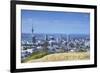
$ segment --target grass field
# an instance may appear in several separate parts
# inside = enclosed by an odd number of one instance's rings
[[[26,61],[24,61],[25,63],[34,63],[34,62],[50,62],[50,61],[64,61],[65,60],[65,61],[70,61],[70,60],[87,60],[90,59],[90,53],[89,52],[69,52],[69,53],[55,53],[55,54],[49,54],[49,55],[46,55],[46,53],[44,53],[44,56],[42,52],[42,55],[38,55],[39,57],[38,59],[35,59],[34,56],[29,57]],[[41,57],[40,56],[41,56]]]
[[[41,51],[43,52],[35,52],[33,53],[24,60],[20,61],[23,63],[28,62],[28,61],[37,59],[42,58],[42,57],[47,55],[49,53],[45,52]]]

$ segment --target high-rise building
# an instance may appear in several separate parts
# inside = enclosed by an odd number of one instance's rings
[[[69,35],[67,35],[67,42],[69,42]]]
[[[48,41],[48,35],[46,34],[45,36],[45,40]]]
[[[34,28],[32,24],[32,43],[36,43],[36,38],[34,32]]]

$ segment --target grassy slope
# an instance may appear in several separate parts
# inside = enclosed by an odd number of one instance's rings
[[[33,59],[31,58],[27,60],[27,63],[36,62],[41,62],[54,61],[62,61],[67,60],[65,61],[72,60],[86,60],[90,58],[90,53],[88,52],[71,52],[69,53],[59,53],[47,55],[45,54],[47,56],[42,56],[42,58],[37,59]]]
[[[41,58],[49,53],[45,52],[34,52],[36,53],[32,53],[32,55],[28,56],[24,61],[23,59],[22,63],[35,59],[37,59]]]

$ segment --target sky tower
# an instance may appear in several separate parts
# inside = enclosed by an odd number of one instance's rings
[[[32,42],[33,44],[36,43],[36,37],[35,39],[34,28],[32,23]]]

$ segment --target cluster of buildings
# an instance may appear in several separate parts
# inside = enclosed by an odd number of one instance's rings
[[[90,41],[89,37],[72,37],[69,35],[68,35],[65,37],[60,36],[62,37],[56,37],[45,34],[45,35],[44,39],[40,39],[35,36],[33,32],[33,28],[32,30],[32,41],[31,42],[25,41],[22,40],[21,45],[21,58],[24,59],[28,56],[32,54],[33,52],[37,52],[38,50],[38,52],[45,51],[49,53],[47,54],[52,53],[56,53],[71,52],[86,52],[90,50]]]

